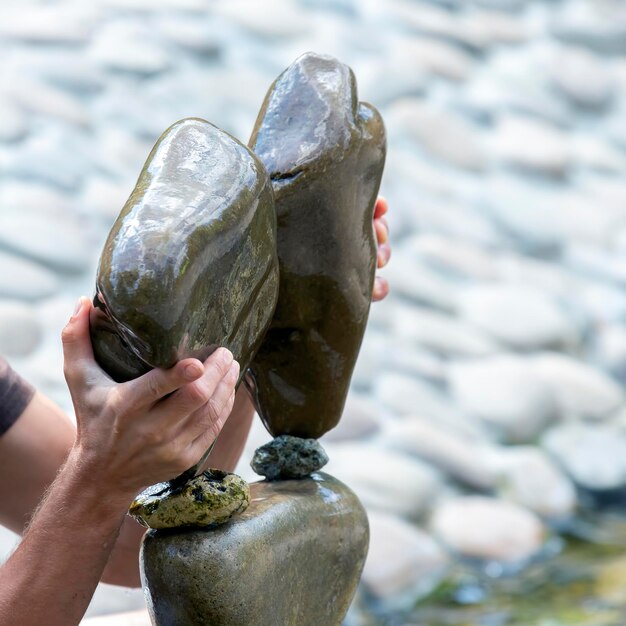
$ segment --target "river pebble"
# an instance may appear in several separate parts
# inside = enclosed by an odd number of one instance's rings
[[[9,357],[23,357],[34,351],[42,339],[42,331],[36,311],[32,307],[21,302],[15,301],[0,300],[0,353]]]
[[[457,402],[466,413],[480,417],[494,432],[498,438],[508,443],[516,443],[532,441],[558,417],[558,406],[551,387],[534,372],[532,362],[524,358],[509,356],[496,356],[485,359],[461,361],[452,365],[449,369],[449,382],[453,396]]]
[[[624,433],[610,425],[588,424],[579,424],[573,423],[557,426],[546,433],[542,441],[545,448],[563,467],[577,484],[590,490],[599,491],[622,489],[626,487],[626,437]]]
[[[459,296],[459,311],[464,318],[482,330],[493,335],[497,339],[515,348],[526,350],[552,346],[565,346],[575,344],[578,338],[575,326],[553,299],[543,292],[535,288],[503,284],[475,284],[462,290]]]
[[[527,510],[515,504],[481,496],[465,496],[443,502],[434,511],[431,526],[434,535],[442,541],[452,550],[464,556],[490,561],[517,562],[530,558],[541,548],[545,535],[543,526],[538,518]]]
[[[330,460],[324,471],[335,476],[347,484],[353,489],[367,509],[374,509],[416,519],[428,508],[442,484],[439,474],[425,463],[398,452],[386,450],[370,444],[346,443],[335,443],[326,447]]]
[[[410,100],[406,99],[394,104],[389,114],[390,133],[396,132],[409,135],[420,147],[430,154],[460,168],[471,170],[482,170],[485,166],[485,153],[479,131],[461,117],[453,113],[417,100]]]
[[[385,372],[378,377],[374,384],[374,394],[378,401],[393,411],[401,415],[413,414],[417,413],[437,421],[452,422],[463,422],[463,413],[434,385],[405,374]]]
[[[605,418],[618,408],[624,402],[624,394],[618,383],[602,372],[580,361],[568,356],[555,353],[545,353],[532,358],[532,366],[537,375],[553,390],[562,415],[569,418],[581,417],[598,420]]]
[[[466,323],[454,316],[417,306],[410,307],[404,306],[397,306],[391,314],[392,326],[394,333],[401,337],[415,341],[418,345],[437,354],[449,357],[454,356],[472,357],[483,356],[497,352],[499,347],[498,343],[487,334]]]
[[[502,453],[492,458],[492,462],[497,466],[497,494],[528,509],[545,518],[560,520],[573,515],[577,502],[576,493],[572,482],[554,462],[542,450],[529,446],[518,446],[504,449]]]
[[[2,270],[0,274],[0,297],[12,298],[31,301],[43,299],[57,292],[60,287],[60,282],[56,275],[41,265],[7,252],[0,250],[0,266]]]
[[[370,529],[370,546],[362,577],[362,581],[366,588],[379,602],[383,602],[386,608],[407,608],[413,605],[416,599],[422,597],[433,590],[443,578],[449,566],[449,557],[437,542],[426,532],[402,520],[383,512],[373,511],[368,514]]]
[[[607,105],[613,94],[614,84],[610,72],[601,58],[584,49],[578,48],[569,48],[561,51],[556,55],[552,65],[549,69],[549,75],[555,86],[576,105],[592,108],[601,107]]]
[[[442,472],[459,482],[479,490],[490,490],[497,484],[497,467],[494,463],[492,448],[480,438],[480,431],[471,427],[471,422],[455,425],[435,423],[429,419],[413,416],[405,419],[387,423],[383,435],[383,440],[391,447],[416,456],[432,464]]]

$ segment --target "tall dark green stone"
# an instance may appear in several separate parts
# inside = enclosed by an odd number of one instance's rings
[[[386,149],[385,132],[381,116],[371,105],[359,102],[354,74],[350,68],[331,57],[307,53],[295,61],[271,86],[260,112],[249,143],[270,174],[275,196],[280,277],[279,300],[268,332],[251,366],[248,382],[253,389],[261,418],[271,434],[318,438],[336,425],[340,418],[368,317],[376,263],[376,242],[371,219],[383,171]]]
[[[105,371],[118,381],[131,379],[155,367],[169,368],[180,359],[192,356],[203,360],[218,346],[228,347],[244,369],[254,354],[268,326],[277,298],[278,278],[276,248],[276,228],[272,191],[267,172],[257,157],[245,146],[228,134],[202,119],[189,118],[179,121],[165,131],[151,152],[134,189],[113,226],[101,255],[91,322],[91,336],[96,358]]]

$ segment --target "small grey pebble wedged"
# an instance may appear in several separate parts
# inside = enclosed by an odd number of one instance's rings
[[[258,474],[264,476],[269,480],[288,479],[296,479],[303,478],[320,469],[328,463],[328,455],[316,439],[308,438],[302,438],[286,435],[281,435],[256,450],[251,463],[252,469]]]
[[[248,509],[225,524],[212,529],[149,531],[142,542],[141,573],[149,612],[154,626],[340,626],[353,597],[365,562],[369,539],[369,528],[366,513],[355,494],[343,483],[325,473],[317,473],[308,478],[295,481],[259,482],[251,484],[251,501]]]

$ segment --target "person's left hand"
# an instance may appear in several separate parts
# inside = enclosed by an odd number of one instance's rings
[[[389,230],[386,218],[384,216],[388,210],[388,203],[382,196],[378,196],[375,206],[373,222],[377,240],[377,268],[383,268],[388,262],[391,255],[391,249],[389,241]],[[389,294],[389,285],[386,279],[377,275],[375,280],[372,297],[374,302],[384,299]]]

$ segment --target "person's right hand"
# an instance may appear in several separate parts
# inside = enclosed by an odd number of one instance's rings
[[[132,498],[145,486],[173,478],[196,464],[217,436],[232,410],[240,367],[226,348],[219,348],[203,363],[196,359],[184,359],[168,370],[155,369],[136,379],[125,383],[116,383],[102,371],[94,359],[89,332],[89,314],[92,304],[87,298],[81,298],[77,310],[63,330],[64,372],[71,394],[77,418],[77,436],[74,450],[83,469],[94,474],[107,491],[115,490],[118,495]]]

